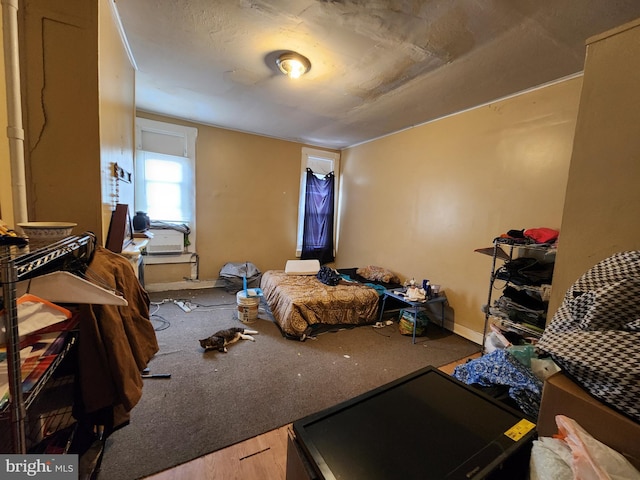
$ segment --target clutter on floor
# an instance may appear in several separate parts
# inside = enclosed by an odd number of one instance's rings
[[[556,419],[558,433],[552,437],[541,437],[533,442],[530,463],[529,480],[609,479],[613,478],[631,480],[640,479],[640,472],[621,454],[595,438],[576,421],[563,415],[557,415]]]

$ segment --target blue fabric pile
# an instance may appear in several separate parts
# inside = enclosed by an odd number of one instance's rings
[[[496,385],[509,386],[509,395],[523,412],[530,417],[536,419],[539,411],[543,384],[528,368],[518,361],[516,357],[507,351],[500,349],[456,367],[453,373],[453,377],[469,385],[475,384],[485,387]]]

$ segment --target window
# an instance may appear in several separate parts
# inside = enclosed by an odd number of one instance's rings
[[[197,130],[193,128],[145,119],[136,118],[135,200],[135,211],[145,211],[152,221],[160,221],[188,225],[192,233],[191,240],[192,245],[195,239],[195,142]]]
[[[189,161],[185,158],[141,150],[137,153],[137,176],[144,179],[136,190],[136,210],[145,211],[153,220],[182,223],[190,223],[192,219],[192,208],[190,198],[192,182]]]
[[[302,150],[299,205],[298,225],[296,254],[298,257],[302,255],[302,250],[306,205],[306,201],[307,169],[312,170],[317,177],[324,177],[333,172],[334,176],[334,198],[333,211],[337,212],[338,199],[339,169],[339,163],[340,155],[336,153],[304,147]],[[335,227],[337,215],[334,215],[333,240],[335,244]]]

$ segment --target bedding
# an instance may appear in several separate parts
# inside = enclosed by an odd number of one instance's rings
[[[369,285],[355,281],[342,281],[336,286],[325,285],[314,275],[292,275],[280,270],[269,270],[262,275],[261,286],[265,300],[275,320],[285,336],[302,340],[308,336],[331,326],[353,326],[374,323],[377,319],[380,295],[378,290]]]
[[[387,283],[399,283],[400,281],[398,277],[391,271],[383,267],[375,266],[370,265],[356,270],[356,274],[370,281],[377,281]]]

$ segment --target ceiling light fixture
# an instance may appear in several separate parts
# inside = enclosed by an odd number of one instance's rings
[[[311,64],[307,58],[295,52],[284,52],[276,59],[276,63],[280,71],[291,78],[298,78],[309,71]]]

